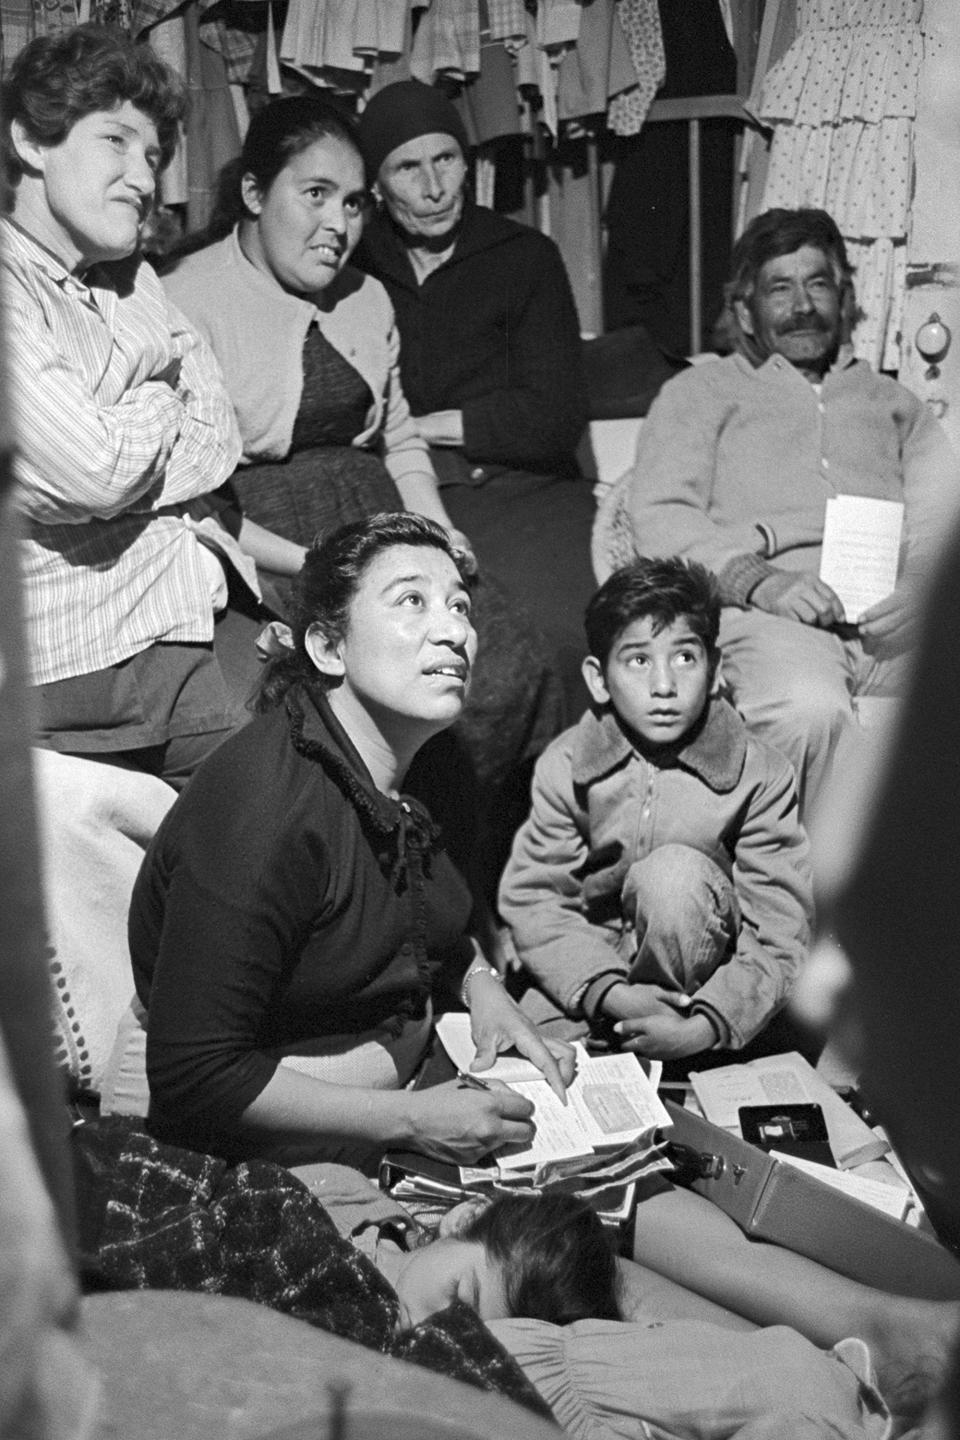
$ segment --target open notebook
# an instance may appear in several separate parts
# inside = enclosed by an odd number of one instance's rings
[[[656,1144],[659,1128],[671,1126],[670,1116],[656,1093],[661,1066],[657,1065],[651,1078],[633,1053],[593,1056],[577,1043],[577,1073],[567,1092],[567,1105],[562,1104],[535,1066],[521,1056],[499,1056],[493,1067],[480,1073],[478,1079],[503,1081],[534,1104],[535,1136],[530,1144],[514,1146],[498,1152],[495,1159],[500,1178],[540,1184],[569,1175],[606,1167],[608,1161],[616,1171],[624,1150],[634,1159]],[[468,1075],[476,1054],[467,1013],[448,1013],[437,1019],[437,1034],[458,1070]]]

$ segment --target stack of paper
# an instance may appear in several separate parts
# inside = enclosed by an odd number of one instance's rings
[[[883,1157],[890,1146],[871,1129],[841,1099],[797,1051],[763,1057],[753,1061],[690,1074],[690,1081],[705,1118],[715,1124],[739,1133],[739,1108],[744,1106],[801,1103],[818,1103],[823,1111],[832,1153],[839,1167],[845,1169]]]
[[[854,1197],[899,1220],[904,1219],[911,1202],[911,1191],[905,1186],[886,1182],[821,1165],[813,1161],[774,1150],[770,1150],[771,1157],[795,1168],[830,1186]]]
[[[409,1155],[398,1165],[396,1155],[386,1157],[381,1165],[379,1186],[398,1200],[435,1203],[437,1209],[443,1211],[464,1200],[513,1188],[500,1180],[496,1167],[463,1167],[458,1174],[455,1167],[432,1161],[428,1158]],[[579,1190],[569,1179],[557,1186],[588,1200],[603,1222],[616,1226],[631,1217],[637,1182],[607,1182],[595,1189]],[[648,1169],[652,1171],[668,1168],[668,1162],[659,1155]]]

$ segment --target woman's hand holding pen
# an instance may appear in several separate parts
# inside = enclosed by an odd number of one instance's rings
[[[532,1122],[533,1104],[503,1084],[470,1076],[409,1094],[412,1131],[409,1140],[410,1147],[434,1158],[463,1165],[473,1164],[489,1153],[506,1145],[530,1142],[535,1131]]]

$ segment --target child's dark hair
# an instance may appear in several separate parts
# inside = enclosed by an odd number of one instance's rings
[[[700,639],[709,655],[717,649],[721,604],[716,578],[698,562],[687,562],[678,557],[664,558],[641,557],[611,574],[590,600],[585,613],[585,627],[589,652],[604,668],[616,639],[628,625],[639,619],[649,617],[655,634],[678,619],[686,621],[694,635]]]
[[[31,41],[14,60],[2,90],[2,148],[7,182],[15,186],[23,174],[23,165],[11,139],[11,122],[18,121],[32,140],[52,147],[61,143],[79,120],[97,111],[108,111],[127,101],[150,118],[156,126],[163,168],[173,156],[180,121],[186,112],[186,91],[177,76],[147,45],[135,43],[119,31],[96,24],[83,24],[56,36],[40,36]]]
[[[599,1217],[585,1202],[571,1195],[547,1192],[539,1194],[500,1195],[476,1214],[458,1234],[459,1239],[481,1243],[491,1259],[503,1269],[508,1314],[564,1325],[583,1318],[621,1319],[617,1297],[618,1277],[615,1249]]]
[[[301,680],[317,681],[321,678],[305,649],[304,637],[311,624],[318,623],[329,638],[340,639],[346,632],[349,609],[366,568],[379,553],[397,545],[422,546],[440,549],[452,559],[469,589],[461,555],[453,547],[446,531],[433,521],[413,512],[381,512],[344,526],[310,547],[294,586],[288,616],[292,640],[290,653],[269,663],[254,702],[256,711],[265,711],[280,703],[290,686]]]

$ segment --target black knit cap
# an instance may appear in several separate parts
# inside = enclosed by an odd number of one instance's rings
[[[469,143],[464,125],[454,105],[439,90],[416,79],[393,82],[372,96],[359,120],[358,137],[371,183],[376,180],[382,163],[393,150],[423,135],[440,133],[452,136],[460,146],[465,158],[469,150]]]

